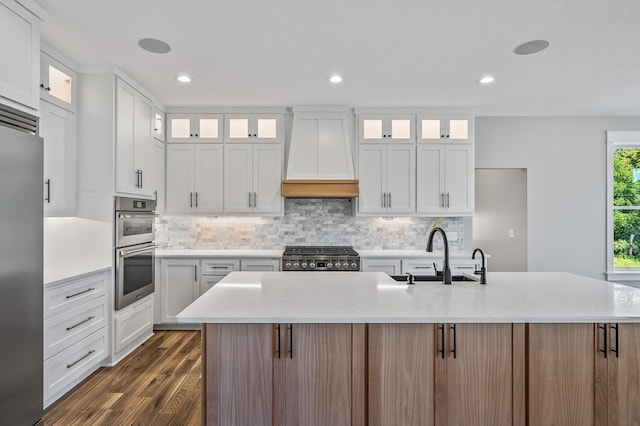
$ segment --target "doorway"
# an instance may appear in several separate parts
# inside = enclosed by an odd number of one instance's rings
[[[473,218],[473,237],[474,247],[481,247],[483,251],[492,256],[488,262],[488,270],[499,272],[522,272],[527,271],[527,169],[475,169],[475,214]]]

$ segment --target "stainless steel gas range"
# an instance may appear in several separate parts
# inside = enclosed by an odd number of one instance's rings
[[[352,246],[286,246],[282,258],[282,271],[360,271],[360,258],[358,253],[354,250]]]

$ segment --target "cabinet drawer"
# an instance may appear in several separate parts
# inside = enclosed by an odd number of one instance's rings
[[[239,265],[240,261],[236,259],[237,260],[202,260],[201,265],[202,275],[210,275],[212,274],[217,275],[222,273],[236,271],[240,269]]]
[[[280,259],[241,259],[241,264],[240,271],[280,271]]]
[[[107,356],[107,330],[106,327],[93,334],[45,361],[44,364],[44,399],[47,400],[61,391],[66,390],[72,387],[88,373],[97,367]]]
[[[51,317],[44,321],[44,358],[46,359],[66,348],[78,342],[106,325],[106,312],[107,308],[106,295],[99,298],[55,316]]]
[[[149,300],[138,305],[135,305],[124,313],[116,315],[114,319],[115,352],[118,353],[125,349],[129,345],[133,343],[139,338],[147,334],[151,335],[153,328],[153,307],[152,300],[150,297]]]
[[[224,274],[208,275],[202,275],[200,281],[200,295],[204,294],[204,293],[210,289],[226,276],[228,274],[222,273]]]
[[[90,300],[95,299],[106,294],[106,290],[108,281],[109,274],[105,272],[74,280],[71,280],[65,283],[46,290],[44,293],[44,318],[48,318],[66,311],[81,305]]]

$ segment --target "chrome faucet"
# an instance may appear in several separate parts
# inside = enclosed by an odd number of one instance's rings
[[[482,261],[481,265],[481,269],[478,271],[474,271],[475,274],[479,274],[481,276],[480,283],[481,284],[486,284],[486,276],[485,257],[483,252],[480,248],[476,248],[473,252],[472,257],[472,259],[475,259],[476,252],[480,252]]]
[[[443,277],[443,284],[448,284],[449,286],[452,282],[452,277],[450,268],[449,255],[449,248],[446,233],[442,228],[438,227],[434,227],[431,231],[429,235],[426,250],[428,252],[433,252],[433,238],[436,233],[439,232],[441,233],[444,245],[444,254]]]

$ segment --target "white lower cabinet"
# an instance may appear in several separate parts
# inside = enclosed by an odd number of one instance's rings
[[[389,275],[401,275],[401,259],[371,259],[361,258],[362,270],[364,272],[383,272]]]
[[[110,273],[105,271],[51,285],[44,290],[44,329],[43,333],[44,347],[44,407],[48,406],[55,401],[105,363],[109,355],[108,320],[108,311],[109,307],[106,290],[110,281]]]
[[[240,271],[280,271],[280,259],[240,259]]]
[[[240,270],[240,260],[236,259],[209,259],[201,261],[200,296],[210,289],[232,271]]]
[[[160,312],[161,318],[161,323],[177,323],[176,316],[179,313],[196,299],[200,294],[199,271],[200,261],[196,259],[185,259],[181,258],[177,259],[168,258],[161,260],[160,294],[161,306]]]
[[[115,312],[113,323],[113,334],[114,342],[112,362],[116,363],[153,335],[153,297],[149,296],[135,303]]]

